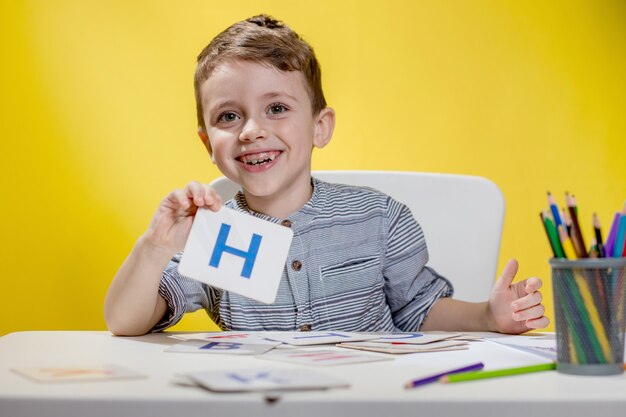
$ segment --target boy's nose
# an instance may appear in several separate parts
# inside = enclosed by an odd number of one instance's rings
[[[254,141],[268,137],[267,136],[267,131],[254,119],[250,118],[245,123],[241,132],[239,136],[239,141]]]

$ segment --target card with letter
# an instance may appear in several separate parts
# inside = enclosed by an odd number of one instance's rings
[[[217,212],[206,209],[198,209],[178,269],[181,274],[218,288],[233,292],[268,304],[274,302],[291,243],[293,233],[291,229],[259,218],[224,207]]]
[[[217,331],[215,332],[191,333],[183,333],[170,335],[169,338],[171,338],[183,341],[192,340],[216,340],[238,342],[246,344],[269,344],[273,346],[281,344],[281,342],[272,341],[266,338],[265,332],[257,331],[250,332],[236,331]]]
[[[344,342],[361,341],[376,339],[380,338],[380,335],[369,333],[341,332],[342,331],[308,331],[306,332],[268,332],[266,337],[271,340],[279,341],[290,345],[301,346],[327,344],[332,344]]]
[[[338,344],[335,346],[346,348],[360,350],[394,354],[418,353],[423,352],[436,352],[452,350],[464,350],[468,349],[469,343],[462,341],[441,341],[424,344],[398,344],[374,342],[351,342]]]
[[[348,383],[323,374],[304,369],[249,369],[244,370],[199,372],[185,375],[199,385],[209,390],[219,392],[273,391],[308,390],[314,390],[344,387],[349,387]]]
[[[375,340],[376,342],[398,344],[413,344],[418,345],[427,344],[444,340],[457,338],[463,335],[460,333],[441,332],[419,333],[415,333],[408,332],[404,333],[393,333],[382,335]]]
[[[101,381],[136,378],[145,378],[146,375],[139,373],[117,365],[109,364],[101,365],[73,366],[58,366],[23,368],[16,368],[11,370],[35,382],[46,383],[72,382],[95,381]]]
[[[265,359],[314,366],[327,366],[340,365],[393,360],[393,358],[362,353],[328,349],[322,350],[308,350],[299,349],[295,350],[273,350],[257,357],[260,359]]]
[[[166,352],[193,353],[216,354],[247,355],[257,355],[268,351],[281,344],[280,342],[274,342],[266,341],[257,344],[249,343],[244,343],[236,341],[219,339],[208,339],[206,340],[189,340],[181,342],[165,349]]]

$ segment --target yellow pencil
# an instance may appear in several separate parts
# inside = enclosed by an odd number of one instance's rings
[[[571,240],[568,236],[562,225],[558,225],[558,232],[565,255],[569,259],[576,259],[576,252],[574,248]]]

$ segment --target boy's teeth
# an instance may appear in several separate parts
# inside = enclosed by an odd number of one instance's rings
[[[274,151],[270,153],[262,153],[258,154],[251,156],[252,155],[240,157],[241,161],[247,164],[254,165],[270,162],[275,159],[277,155]]]

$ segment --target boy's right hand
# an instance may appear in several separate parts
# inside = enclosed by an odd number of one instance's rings
[[[145,243],[160,251],[165,251],[171,256],[183,250],[185,245],[196,213],[198,209],[204,207],[216,212],[222,207],[222,200],[218,193],[208,185],[192,181],[182,190],[174,190],[163,199],[153,217],[149,227],[143,237]]]

